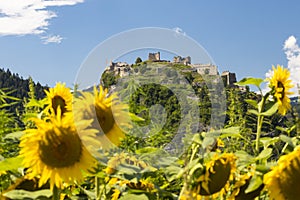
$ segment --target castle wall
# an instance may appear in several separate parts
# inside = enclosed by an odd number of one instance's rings
[[[218,75],[218,71],[217,66],[210,64],[192,64],[191,67],[195,68],[199,74],[206,75]]]

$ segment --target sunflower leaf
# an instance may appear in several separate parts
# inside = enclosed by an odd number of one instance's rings
[[[4,139],[20,139],[23,134],[23,132],[22,131],[19,131],[11,133],[5,135]]]
[[[251,155],[244,151],[240,150],[241,151],[237,151],[234,153],[238,158],[238,165],[241,166],[250,164],[255,162],[255,159]]]
[[[8,158],[0,162],[0,172],[2,171],[15,170],[23,166],[22,165],[23,158],[19,156],[17,157]]]
[[[268,149],[264,149],[256,158],[256,160],[266,159],[271,155],[272,151],[272,149],[270,148],[266,148]]]
[[[133,200],[131,199],[138,200],[148,200],[148,197],[144,194],[136,195],[138,194],[128,194],[130,193],[127,194],[120,198],[120,200]]]
[[[261,114],[261,115],[266,116],[270,116],[276,113],[278,109],[278,103],[275,103],[273,106],[266,111],[262,113]]]
[[[257,109],[258,108],[258,104],[257,101],[256,101],[252,99],[245,99],[245,102]]]
[[[261,176],[254,175],[251,179],[249,185],[245,191],[246,194],[254,191],[259,188],[262,184],[263,182]]]
[[[32,191],[20,190],[13,190],[8,192],[3,195],[6,197],[12,199],[45,199],[43,200],[49,199],[52,195],[52,194],[51,190],[47,189],[43,189],[45,190]]]
[[[173,165],[170,166],[165,168],[164,172],[168,181],[168,182],[172,182],[174,180],[179,178],[183,173],[182,174],[183,170],[181,167],[180,167]]]
[[[258,87],[259,88],[260,88],[260,84],[263,82],[263,79],[258,78],[254,78],[251,77],[247,78],[243,78],[243,79],[236,83],[235,84],[239,86],[252,85],[254,85]]]
[[[272,137],[274,138],[268,137],[264,137],[260,139],[260,142],[264,144],[263,145],[265,149],[269,147],[269,146],[274,144],[279,141],[279,137]]]
[[[260,115],[257,110],[249,109],[248,112],[257,116],[259,116]]]
[[[280,140],[281,140],[289,145],[294,148],[295,146],[291,138],[285,135],[281,135],[279,136]]]

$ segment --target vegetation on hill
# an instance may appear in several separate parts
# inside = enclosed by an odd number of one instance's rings
[[[30,76],[26,79],[23,79],[25,78],[19,76],[18,73],[12,73],[9,69],[5,70],[4,69],[0,69],[0,88],[4,91],[10,92],[9,93],[9,95],[19,99],[19,101],[15,102],[15,101],[11,99],[7,99],[7,103],[11,103],[13,102],[15,103],[8,107],[7,108],[10,113],[15,113],[15,112],[17,108],[18,112],[24,112],[24,104],[23,100],[29,98],[30,84],[30,82],[32,82],[34,89],[34,93],[37,99],[41,99],[45,97],[45,93],[44,90],[49,88],[46,86],[42,86],[39,82],[35,83],[33,81]]]
[[[92,91],[79,91],[73,92],[62,83],[58,83],[55,87],[47,89],[46,96],[40,99],[35,83],[29,78],[26,95],[15,97],[12,89],[0,89],[0,199],[107,199],[118,200],[135,199],[140,200],[177,199],[181,200],[198,199],[276,199],[298,199],[300,192],[294,188],[299,186],[300,162],[299,103],[291,107],[288,95],[291,88],[288,71],[280,66],[273,68],[273,75],[268,82],[270,88],[266,94],[256,94],[248,89],[241,90],[237,87],[223,87],[222,80],[215,76],[201,76],[186,65],[144,61],[138,58],[136,63],[131,66],[132,71],[121,78],[119,71],[107,71],[103,74],[100,86],[95,86]],[[259,88],[263,80],[254,78],[247,78],[237,82],[238,86],[254,85]],[[23,105],[21,113],[16,106],[12,112],[11,108],[21,101]],[[18,125],[21,120],[24,126]]]

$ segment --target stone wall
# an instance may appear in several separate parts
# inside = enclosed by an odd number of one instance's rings
[[[204,75],[216,75],[220,74],[218,72],[217,66],[210,64],[192,64],[191,67],[195,68],[199,74]]]

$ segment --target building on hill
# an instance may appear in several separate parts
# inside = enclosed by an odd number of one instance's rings
[[[149,61],[160,61],[160,52],[156,52],[158,53],[149,53],[148,58]]]
[[[173,60],[174,63],[178,63],[186,65],[190,65],[191,63],[191,57],[190,56],[184,57],[179,56],[175,56]]]
[[[112,71],[110,72],[114,72],[115,75],[119,75],[120,77],[127,76],[130,72],[130,65],[128,63],[124,62],[119,62],[113,63],[115,62],[110,62],[110,64],[107,68],[107,70]]]
[[[219,75],[218,71],[217,66],[210,64],[191,64],[190,66],[193,68],[195,68],[199,74],[204,75]]]
[[[222,79],[223,79],[224,85],[225,87],[229,86],[230,87],[237,87],[237,86],[233,84],[237,82],[236,78],[236,74],[234,73],[232,73],[228,71],[224,71],[221,75]]]

